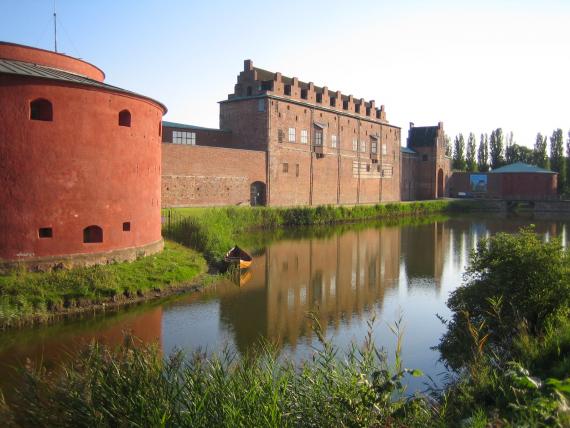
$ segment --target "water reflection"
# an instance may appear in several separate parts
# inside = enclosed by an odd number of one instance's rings
[[[383,321],[374,338],[389,349],[393,341],[387,332],[386,323],[392,323],[403,314],[406,325],[404,340],[404,356],[408,367],[419,368],[434,377],[440,370],[437,353],[429,348],[436,344],[444,328],[434,314],[449,315],[445,303],[450,291],[458,286],[470,253],[479,239],[501,231],[514,232],[522,226],[535,222],[537,231],[549,239],[559,235],[566,246],[566,221],[515,217],[479,217],[458,218],[417,226],[386,226],[363,228],[359,226],[348,229],[328,229],[317,237],[298,236],[273,243],[256,257],[247,277],[238,287],[226,280],[203,291],[165,302],[142,305],[113,315],[109,314],[40,328],[0,333],[0,386],[5,388],[13,383],[12,367],[22,365],[26,358],[40,359],[51,365],[76,351],[81,345],[95,339],[112,344],[121,343],[124,330],[129,330],[146,342],[157,341],[166,355],[175,349],[215,351],[227,346],[245,354],[261,337],[274,343],[287,354],[297,358],[309,356],[315,339],[307,315],[308,311],[315,311],[328,336],[340,347],[347,347],[351,341],[364,339],[367,321],[374,312]],[[315,236],[314,230],[305,236]]]

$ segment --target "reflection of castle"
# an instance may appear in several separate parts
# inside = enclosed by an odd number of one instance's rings
[[[435,280],[435,287],[439,292],[444,265],[445,256],[449,248],[450,231],[448,225],[442,222],[436,222],[430,224],[406,228],[402,228],[402,259],[405,263],[408,282],[408,287],[431,287]]]
[[[271,245],[263,256],[257,257],[252,267],[252,280],[244,287],[230,289],[220,294],[220,315],[222,322],[231,326],[238,349],[243,352],[260,336],[278,344],[288,343],[294,346],[300,337],[311,336],[312,330],[307,315],[309,311],[318,311],[321,324],[325,329],[329,325],[337,326],[341,322],[349,322],[354,315],[360,315],[376,305],[382,306],[387,291],[397,289],[400,275],[400,264],[403,260],[409,280],[422,278],[426,287],[433,287],[434,278],[438,290],[442,274],[449,233],[444,224],[439,223],[410,228],[390,227],[352,231],[322,239],[285,240]]]

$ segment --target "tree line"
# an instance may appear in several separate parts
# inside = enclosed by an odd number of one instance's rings
[[[521,162],[558,172],[558,187],[560,192],[570,186],[570,181],[568,175],[570,171],[570,131],[568,131],[566,145],[564,141],[564,134],[561,128],[555,129],[550,137],[538,132],[533,149],[516,144],[512,131],[506,136],[501,128],[497,128],[489,134],[481,134],[477,145],[475,133],[470,132],[466,143],[464,137],[461,133],[455,137],[452,145],[450,139],[446,135],[446,154],[452,158],[452,168],[457,171],[478,172],[487,172],[512,163]]]

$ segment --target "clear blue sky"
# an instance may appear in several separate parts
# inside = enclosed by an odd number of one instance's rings
[[[58,0],[58,50],[94,63],[106,72],[107,82],[154,97],[169,106],[168,120],[214,127],[218,125],[218,101],[227,97],[246,58],[251,58],[257,66],[315,83],[385,105],[389,122],[407,129],[410,120],[421,126],[444,121],[448,135],[488,132],[497,127],[514,132],[517,143],[531,146],[538,131],[551,135],[553,128],[562,127],[566,135],[570,126],[570,0],[390,1],[242,1]],[[53,49],[52,0],[0,0],[0,40]]]

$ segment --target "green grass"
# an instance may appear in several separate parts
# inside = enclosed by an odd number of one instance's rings
[[[242,245],[247,238],[245,233],[256,229],[273,230],[292,227],[333,225],[343,223],[394,219],[404,217],[421,217],[444,213],[467,212],[478,207],[473,201],[438,200],[365,205],[360,205],[351,207],[337,206],[297,207],[290,208],[240,207],[191,208],[176,208],[163,210],[163,216],[167,219],[163,232],[166,237],[200,251],[212,265],[219,265],[226,251],[236,244]]]
[[[171,285],[189,281],[206,270],[206,262],[197,252],[174,242],[166,241],[164,252],[139,259],[130,263],[119,263],[67,270],[47,272],[30,272],[23,269],[17,269],[0,276],[0,327],[9,327],[36,320],[47,320],[52,315],[65,309],[79,308],[101,303],[116,301],[154,291],[161,290]]]

